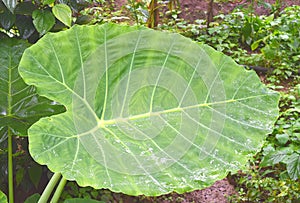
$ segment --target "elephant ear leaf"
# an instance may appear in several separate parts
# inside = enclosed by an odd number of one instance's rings
[[[141,194],[155,196],[174,191],[180,193],[204,188],[225,177],[229,171],[235,172],[244,168],[250,156],[259,150],[266,135],[271,132],[274,123],[278,115],[278,94],[267,89],[260,81],[255,72],[245,70],[228,57],[205,45],[200,45],[180,35],[140,28],[110,24],[90,26],[74,26],[67,31],[47,34],[37,43],[25,51],[18,70],[27,83],[36,86],[40,94],[65,105],[67,112],[39,120],[29,130],[29,147],[31,155],[38,163],[47,165],[52,171],[61,173],[67,180],[75,180],[82,186],[91,186],[95,188],[107,188],[113,191],[134,195]]]
[[[0,189],[0,203],[7,203],[8,201],[6,196]]]
[[[22,79],[18,72],[18,66],[22,55],[25,49],[29,47],[29,45],[26,41],[6,38],[0,41],[0,117],[0,142],[6,139],[9,129],[15,135],[23,136],[27,135],[27,129],[41,117],[52,115],[56,113],[60,113],[64,111],[64,107],[45,98],[38,96],[35,87],[26,85]]]

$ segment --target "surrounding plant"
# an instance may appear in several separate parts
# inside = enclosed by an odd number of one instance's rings
[[[176,22],[177,31],[200,42],[207,43],[222,52],[233,57],[238,63],[246,65],[263,67],[259,69],[267,69],[263,72],[268,72],[271,77],[266,78],[273,84],[278,84],[283,80],[287,79],[299,81],[299,73],[300,68],[299,33],[298,28],[300,24],[300,6],[293,6],[284,9],[275,19],[274,14],[267,16],[258,16],[252,13],[237,11],[226,15],[222,14],[215,17],[215,22],[207,29],[205,20],[199,20],[192,24],[188,24],[184,21]]]
[[[0,138],[1,160],[9,160],[2,163],[8,163],[1,165],[1,170],[6,172],[4,176],[8,175],[8,181],[5,182],[6,178],[1,179],[1,186],[7,185],[10,187],[6,188],[9,192],[9,198],[12,203],[13,201],[13,156],[18,156],[21,152],[22,148],[18,148],[19,151],[13,149],[16,137],[17,136],[27,136],[27,129],[40,118],[62,112],[65,108],[45,98],[38,96],[36,90],[33,86],[29,86],[25,84],[19,75],[18,70],[18,64],[23,52],[30,45],[26,42],[21,40],[11,39],[8,38],[0,41],[1,63],[0,67],[1,71],[0,82],[1,91],[0,108]],[[20,168],[17,173],[16,183],[18,185],[24,175],[24,171]],[[18,151],[14,155],[13,151]]]
[[[3,0],[4,3],[0,2],[0,8],[2,11],[0,15],[0,20],[2,35],[8,34],[10,36],[17,36],[23,39],[27,39],[32,42],[35,42],[39,37],[43,35],[47,32],[51,30],[60,30],[67,26],[70,27],[72,22],[72,15],[71,8],[65,4],[55,4],[54,6],[54,1],[44,1],[40,2],[34,1],[33,2],[29,1],[19,2],[15,1],[9,1]]]
[[[167,1],[155,0],[128,0],[128,4],[125,7],[129,12],[130,15],[132,15],[134,20],[135,20],[135,24],[140,25],[147,25],[147,27],[152,28],[157,28],[158,24],[162,22],[167,21],[169,16],[173,15],[179,11],[180,9],[180,4],[179,0],[171,0]]]
[[[150,15],[148,9],[148,5],[150,2],[151,1],[139,0],[141,1],[132,0],[128,0],[128,4],[126,6],[126,10],[127,8],[131,16],[132,14],[136,24],[138,25],[142,25],[146,24],[146,23],[150,17]]]
[[[108,14],[110,20],[114,20],[112,15],[113,11],[114,1],[110,1],[108,2],[103,0],[89,1],[82,1],[84,0],[76,1],[68,0],[64,1],[46,0],[39,1],[37,0],[31,1],[9,0],[2,0],[0,3],[0,37],[7,36],[25,39],[32,43],[36,42],[43,35],[50,31],[55,32],[67,29],[74,24],[91,24],[99,22],[105,19],[106,21]],[[104,11],[101,7],[105,7],[105,13]],[[102,12],[99,16],[99,10]]]
[[[300,195],[300,185],[299,181],[295,181],[291,179],[287,176],[283,174],[283,169],[279,167],[275,167],[263,168],[258,167],[257,163],[252,165],[249,169],[245,171],[234,178],[236,182],[235,184],[237,187],[237,194],[229,198],[233,202],[270,202],[279,203],[284,202],[291,203],[298,202]]]
[[[236,176],[234,178],[239,189],[238,191],[239,195],[235,197],[232,197],[233,201],[238,202],[298,202],[300,198],[300,142],[300,115],[300,101],[299,97],[300,93],[299,84],[293,90],[293,87],[289,94],[283,93],[281,99],[280,106],[282,110],[281,115],[276,124],[273,133],[268,138],[261,152],[256,157],[256,162],[252,163],[250,170],[244,171],[243,175]]]
[[[296,180],[300,178],[300,107],[300,85],[298,85],[288,94],[283,94],[281,103],[283,111],[282,111],[280,119],[276,123],[274,132],[273,133],[268,140],[270,144],[263,148],[264,152],[264,156],[260,166],[273,166],[280,163],[284,164],[286,167],[286,171],[288,175],[292,180]]]
[[[288,78],[296,78],[292,75],[299,75],[300,65],[300,34],[298,29],[300,25],[300,6],[287,7],[280,16],[275,19],[268,24],[263,31],[266,36],[258,40],[252,44],[252,49],[255,50],[260,46],[261,54],[264,60],[263,63],[266,67],[272,66],[274,69],[273,74],[274,72],[275,77],[270,78],[270,82],[280,82],[281,78],[287,79]]]

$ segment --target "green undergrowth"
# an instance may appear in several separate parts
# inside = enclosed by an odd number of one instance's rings
[[[296,76],[300,74],[300,35],[299,31],[300,21],[300,6],[286,7],[277,17],[273,14],[266,16],[260,16],[240,10],[235,10],[231,13],[226,15],[222,14],[215,16],[213,23],[212,21],[207,29],[206,20],[200,19],[191,24],[182,19],[174,19],[168,24],[161,25],[161,29],[169,29],[176,32],[179,32],[184,35],[202,43],[206,43],[232,57],[240,64],[251,66],[258,66],[264,68],[268,75],[267,79],[269,83],[278,84],[285,80],[300,80]]]
[[[300,183],[299,179],[300,157],[300,84],[290,88],[288,92],[281,92],[282,96],[280,102],[281,114],[276,123],[274,130],[267,139],[260,153],[255,156],[255,161],[251,163],[248,170],[236,175],[230,177],[236,186],[238,193],[236,197],[231,197],[234,202],[299,202],[300,198]]]

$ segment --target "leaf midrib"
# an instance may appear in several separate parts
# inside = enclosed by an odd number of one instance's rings
[[[9,53],[8,58],[9,58],[8,63],[8,87],[7,104],[7,115],[8,117],[12,116],[12,68],[13,68],[12,66],[11,49],[9,49]]]
[[[119,122],[125,122],[129,120],[135,120],[152,117],[155,116],[159,116],[163,114],[179,112],[182,112],[189,109],[193,109],[203,107],[208,107],[214,105],[222,104],[231,103],[254,98],[266,96],[267,95],[256,95],[254,96],[237,99],[230,99],[228,100],[215,102],[198,104],[184,107],[178,107],[165,110],[161,111],[151,112],[144,113],[142,114],[134,115],[127,117],[121,117],[107,120],[101,119],[98,122],[98,127],[104,127],[107,125],[111,125],[115,124]]]

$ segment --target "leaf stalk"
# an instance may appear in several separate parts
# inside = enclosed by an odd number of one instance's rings
[[[38,202],[39,203],[46,203],[50,196],[54,188],[57,184],[57,183],[59,180],[61,176],[61,174],[59,173],[54,173],[54,174],[51,178],[45,189],[42,194]]]
[[[9,201],[10,203],[14,203],[14,192],[13,175],[13,157],[12,152],[13,148],[12,143],[12,139],[13,135],[10,128],[8,126],[8,176],[9,194]]]
[[[60,197],[64,187],[66,185],[67,181],[66,179],[62,177],[59,184],[56,189],[54,194],[50,202],[51,203],[57,203]]]

